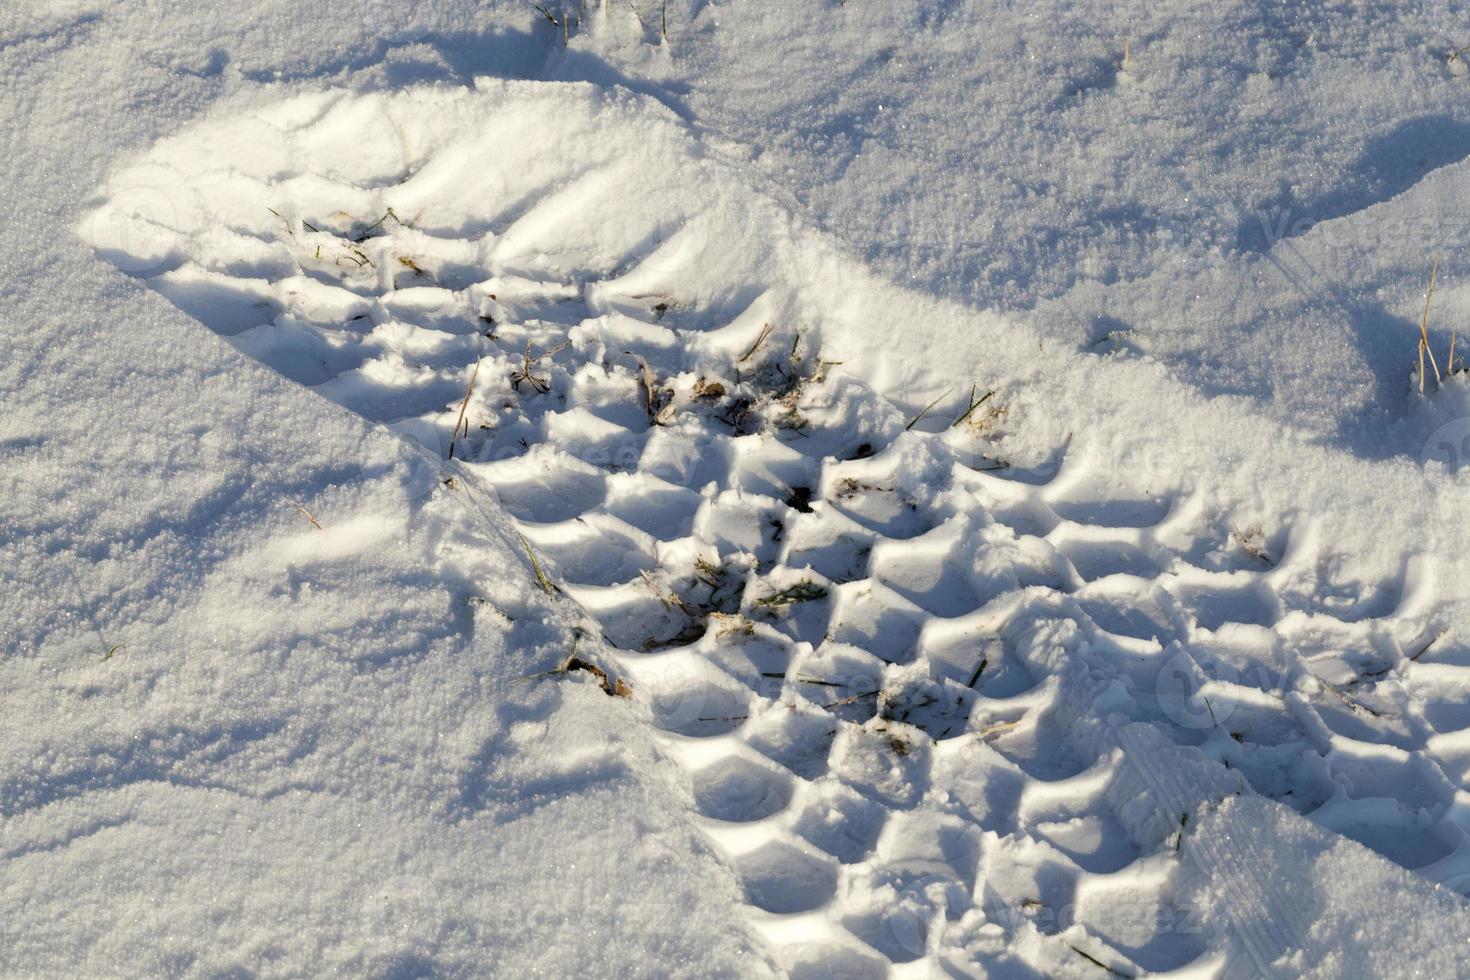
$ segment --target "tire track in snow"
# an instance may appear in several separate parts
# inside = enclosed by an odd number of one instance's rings
[[[688,778],[694,817],[744,885],[753,924],[793,975],[877,975],[939,969],[972,976],[1009,965],[1050,975],[1203,969],[1234,951],[1192,903],[1198,878],[1215,881],[1230,907],[1283,909],[1271,918],[1230,914],[1225,928],[1260,973],[1311,938],[1261,856],[1193,832],[1223,799],[1257,792],[1373,842],[1411,827],[1394,858],[1409,867],[1458,868],[1470,850],[1454,814],[1463,793],[1425,746],[1461,731],[1447,718],[1421,725],[1401,709],[1416,665],[1398,640],[1419,586],[1338,595],[1323,590],[1312,529],[1234,529],[1196,493],[1119,494],[1084,446],[1058,445],[1034,468],[1004,458],[1005,401],[961,390],[919,407],[892,402],[861,372],[822,358],[822,324],[761,244],[781,218],[699,158],[677,126],[632,100],[585,87],[487,84],[478,92],[309,97],[185,133],[117,180],[85,233],[106,253],[260,360],[454,462],[441,476],[492,489],[538,563],[603,636],[580,652],[624,676],[669,758]],[[352,139],[367,130],[398,134],[381,153]],[[162,194],[171,215],[126,206]]]

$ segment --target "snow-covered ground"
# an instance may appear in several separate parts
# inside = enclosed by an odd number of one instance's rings
[[[1451,5],[890,3],[566,3],[256,3],[246,9],[151,1],[58,0],[0,14],[4,372],[0,701],[0,975],[602,975],[1453,976],[1470,969],[1470,648],[1465,645],[1470,408],[1463,378],[1414,375],[1430,265],[1439,260],[1426,331],[1442,371],[1468,309],[1469,225],[1456,206],[1470,180],[1469,18]]]

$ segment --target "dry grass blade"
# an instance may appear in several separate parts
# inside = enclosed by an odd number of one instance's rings
[[[355,268],[376,267],[371,258],[362,250],[351,244],[346,244],[345,249],[348,254],[338,257],[336,263],[341,268],[344,261],[352,263]]]
[[[1443,379],[1439,367],[1430,347],[1427,331],[1427,321],[1437,276],[1437,269],[1439,262],[1439,256],[1435,255],[1433,260],[1431,276],[1426,294],[1426,300],[1420,326],[1421,333],[1420,344],[1420,372],[1421,394],[1424,390],[1425,381],[1424,366],[1424,356],[1427,354],[1434,371],[1437,383],[1442,384]]]
[[[974,398],[976,388],[972,386],[972,391],[967,409],[958,417],[952,423],[951,428],[957,427],[969,419],[977,408],[978,408],[994,396],[995,390],[988,391],[977,400]]]
[[[715,612],[710,615],[710,619],[715,622],[718,628],[718,635],[722,638],[733,634],[745,637],[755,636],[755,624],[739,614],[730,614]]]
[[[973,689],[988,665],[988,657],[982,657],[970,678],[966,686]]]
[[[924,408],[905,426],[905,431],[911,430],[918,422],[928,415],[930,411],[953,392],[953,387],[947,390]]]
[[[607,695],[628,699],[632,699],[632,689],[620,677],[614,682],[602,668],[573,654],[552,670],[524,675],[521,680],[531,680],[575,672],[587,672],[597,679],[600,687]]]
[[[651,422],[656,425],[666,424],[674,416],[673,391],[660,388],[655,374],[645,358],[639,355],[633,354],[639,367],[639,384],[644,396],[646,410]]]
[[[1362,712],[1376,718],[1382,717],[1382,713],[1350,697],[1335,685],[1321,681],[1322,688],[1340,700],[1352,710]],[[1213,721],[1213,711],[1211,710],[1212,719]]]
[[[797,603],[817,600],[823,598],[828,594],[827,589],[808,580],[804,580],[796,584],[769,594],[755,601],[757,605],[769,608],[783,607]]]
[[[982,739],[1000,735],[1014,729],[1020,725],[1020,720],[1015,720],[1011,721],[1002,721],[992,723],[982,728],[977,734]]]
[[[1251,557],[1265,564],[1272,564],[1272,558],[1267,548],[1263,529],[1258,525],[1254,525],[1244,530],[1232,527],[1233,540]]]
[[[1114,976],[1126,978],[1130,978],[1130,975],[1119,971],[1074,945],[1068,943],[1069,948],[1088,961],[1099,968]]]
[[[641,28],[645,31],[649,30],[648,25],[638,7],[633,0],[627,0],[627,6],[630,11],[638,22]]]
[[[853,704],[866,699],[878,697],[881,693],[880,691],[871,691],[850,696],[827,703],[821,706],[825,709]]]
[[[385,214],[359,233],[353,240],[360,243],[372,237],[371,232],[384,225],[387,219],[391,217],[399,225],[403,227],[409,227],[408,223],[403,221],[396,213],[392,207],[387,207]]]
[[[574,655],[569,657],[554,673],[567,673],[575,671],[583,671],[591,674],[596,678],[605,694],[631,700],[632,693],[631,688],[620,678],[614,683],[603,668]]]
[[[267,210],[281,220],[285,226],[287,233],[295,238],[295,233],[291,226],[289,221],[279,212],[274,209],[267,206]],[[306,230],[315,233],[319,233],[320,229],[310,223],[303,218],[300,222]]]
[[[277,218],[281,220],[287,234],[294,238],[295,234],[294,230],[291,226],[289,221],[279,212],[274,209],[267,206],[268,211]]]
[[[302,504],[295,501],[290,501],[304,517],[305,516],[312,526],[318,530],[325,530],[319,522],[309,510]]]
[[[750,359],[764,344],[770,337],[774,329],[772,324],[766,323],[750,348],[738,359],[737,363],[743,363]]]
[[[1431,649],[1442,639],[1450,633],[1450,629],[1446,627],[1442,629],[1421,646],[1419,650],[1410,656],[1408,659],[1413,662],[1418,662],[1421,657]]]
[[[532,355],[529,342],[523,354],[523,366],[511,373],[511,381],[514,388],[518,391],[521,383],[528,383],[537,392],[543,394],[547,393],[551,390],[550,377],[537,377],[534,373],[534,366],[544,358],[552,357],[567,347],[568,343],[563,343],[554,348],[537,355]]]
[[[542,590],[549,595],[555,595],[561,590],[549,579],[531,546],[523,534],[518,533],[519,541],[527,554],[538,583]]]
[[[471,398],[482,360],[477,358],[467,385],[465,394],[460,405],[458,418],[451,439],[448,455],[450,459],[454,458],[456,444],[462,428],[467,433],[466,413],[468,404]]]

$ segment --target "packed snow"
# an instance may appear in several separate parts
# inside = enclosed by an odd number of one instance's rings
[[[4,164],[0,301],[6,334],[0,676],[0,975],[245,976],[1455,976],[1470,971],[1470,650],[1465,644],[1470,383],[1460,372],[1467,239],[1455,204],[1470,173],[1464,14],[1446,5],[1053,5],[710,2],[185,5],[156,0],[61,0],[0,15]]]

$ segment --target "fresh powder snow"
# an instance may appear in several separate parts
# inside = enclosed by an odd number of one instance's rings
[[[1463,640],[1470,576],[1470,376],[1464,373],[1470,230],[1456,205],[1470,173],[1470,18],[1451,5],[1115,4],[726,0],[196,5],[159,0],[57,0],[0,14],[4,371],[0,697],[0,976],[1456,976],[1470,972],[1470,649]]]

